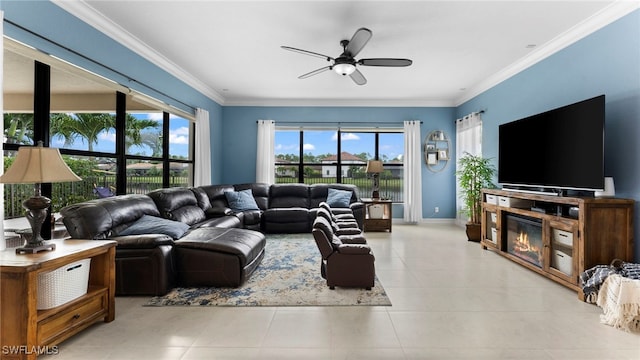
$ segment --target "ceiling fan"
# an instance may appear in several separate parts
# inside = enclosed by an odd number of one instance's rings
[[[366,79],[356,67],[357,65],[364,66],[395,67],[404,67],[412,65],[412,60],[397,58],[372,58],[356,60],[355,56],[359,53],[372,37],[372,31],[366,28],[359,28],[354,34],[351,40],[343,40],[339,42],[343,49],[343,53],[336,58],[318,53],[287,46],[281,46],[283,49],[303,54],[322,58],[333,63],[331,65],[323,67],[302,75],[297,78],[304,79],[328,70],[333,70],[337,73],[344,76],[349,75],[354,82],[358,85],[363,85],[367,83]]]

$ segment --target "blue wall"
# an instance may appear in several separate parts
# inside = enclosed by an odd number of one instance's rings
[[[449,136],[455,136],[454,115],[454,108],[392,107],[223,107],[222,113],[224,121],[223,128],[224,137],[222,143],[225,154],[224,166],[220,169],[223,183],[254,182],[255,178],[257,123],[259,119],[280,121],[292,126],[311,122],[315,125],[325,122],[334,125],[339,122],[361,123],[365,126],[373,126],[377,123],[394,123],[401,128],[404,120],[422,120],[421,133],[423,139],[431,130],[442,130]],[[444,171],[437,173],[430,172],[422,161],[423,218],[455,218],[455,196],[454,167],[450,165]],[[394,207],[394,217],[402,217],[402,207]],[[433,210],[436,206],[441,208],[439,214],[433,214]]]
[[[640,149],[638,144],[640,137],[640,11],[639,9],[510,78],[455,109],[458,116],[480,109],[488,109],[483,115],[483,155],[497,159],[498,125],[602,94],[606,95],[605,163],[606,176],[614,176],[616,196],[640,200]],[[635,216],[635,259],[640,261],[640,241],[637,234],[640,234],[640,203],[636,203]],[[522,139],[535,147],[536,139]]]

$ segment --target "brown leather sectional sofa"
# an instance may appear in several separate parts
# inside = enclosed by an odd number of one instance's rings
[[[357,187],[345,184],[273,184],[250,183],[232,185],[211,185],[188,188],[171,188],[155,190],[145,195],[124,195],[92,200],[64,207],[60,212],[69,233],[73,238],[90,239],[112,239],[118,242],[116,250],[116,295],[163,295],[176,286],[207,286],[238,287],[255,271],[264,256],[265,238],[263,233],[310,233],[319,203],[327,200],[329,188],[351,192],[348,210],[361,222],[363,206],[357,199]],[[255,203],[251,209],[234,210],[228,200],[226,192],[236,193],[244,191],[250,192]]]

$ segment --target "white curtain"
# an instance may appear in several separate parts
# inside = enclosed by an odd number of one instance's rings
[[[421,166],[422,162],[421,151],[421,136],[420,121],[404,121],[404,187],[403,191],[404,199],[404,221],[408,223],[416,223],[422,220],[422,182],[421,177],[422,171]]]
[[[456,170],[458,170],[458,163],[460,158],[466,153],[478,156],[482,156],[482,120],[480,114],[476,112],[456,120]],[[468,220],[462,212],[464,205],[460,196],[461,192],[457,178],[456,179],[456,207],[457,211],[456,222],[460,225],[464,225]]]
[[[196,131],[195,138],[196,157],[194,163],[194,186],[211,185],[211,173],[212,169],[211,162],[210,131],[209,112],[203,109],[197,108],[195,112]]]
[[[256,170],[256,182],[271,184],[275,183],[275,122],[272,120],[258,120],[257,145]]]
[[[3,102],[3,55],[4,51],[3,42],[3,13],[4,12],[0,11],[0,43],[1,47],[0,56],[0,110],[4,115]],[[0,216],[2,220],[0,223],[0,232],[4,234],[4,229],[3,225],[4,221],[4,185],[0,184]],[[0,251],[6,249],[6,244],[4,236],[0,240]],[[4,134],[3,121],[0,124],[0,134]],[[0,167],[0,176],[3,172],[4,167]]]

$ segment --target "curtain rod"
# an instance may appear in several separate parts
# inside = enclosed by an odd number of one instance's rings
[[[377,123],[355,122],[307,122],[285,121],[280,121],[272,120],[277,124],[294,124],[302,126],[307,125],[343,125],[343,124],[347,125],[351,124],[366,125],[369,127],[377,127],[377,125],[393,125],[395,126],[402,125],[402,123],[396,122],[385,122]],[[420,125],[424,122],[420,121]],[[258,120],[255,122],[257,123],[260,121]]]
[[[195,107],[173,97],[146,84],[134,79],[127,75],[121,72],[101,63],[57,42],[45,37],[14,22],[5,18],[4,21],[28,33],[37,37],[73,54],[91,62],[94,64],[125,78],[130,82],[133,82],[145,88],[170,99],[185,106],[195,112]],[[40,51],[48,55],[52,55],[42,51],[38,49]],[[128,86],[124,85],[123,86],[128,88]]]
[[[486,110],[478,110],[480,111],[473,112],[455,120],[454,119],[454,123],[464,119],[465,118],[469,116],[471,116],[477,114],[482,114],[486,112]]]

